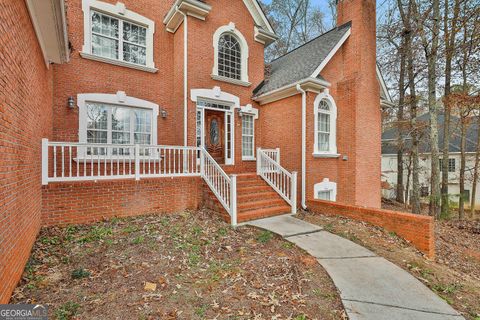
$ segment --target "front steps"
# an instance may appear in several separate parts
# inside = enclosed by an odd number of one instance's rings
[[[291,208],[289,204],[260,177],[255,173],[243,173],[237,175],[237,222],[239,223],[264,218],[291,213]],[[213,210],[220,212],[226,222],[230,222],[230,217],[208,186],[205,186],[204,198],[206,207]]]

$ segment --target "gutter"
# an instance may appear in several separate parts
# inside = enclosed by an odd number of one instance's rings
[[[303,209],[307,209],[306,202],[306,91],[302,89],[301,85],[297,84],[296,88],[298,92],[302,94],[302,142],[301,146],[302,148],[302,155],[301,176],[302,180],[301,185],[301,205]]]

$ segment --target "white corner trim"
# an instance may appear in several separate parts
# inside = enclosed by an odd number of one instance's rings
[[[238,30],[233,22],[230,22],[228,25],[222,26],[218,28],[215,32],[213,36],[214,62],[212,73],[212,77],[220,77],[218,71],[218,49],[220,37],[225,33],[229,33],[234,35],[240,43],[241,51],[241,83],[249,83],[248,76],[248,71],[249,49],[248,44],[245,38],[242,33]]]
[[[240,99],[239,97],[229,93],[221,91],[221,87],[216,86],[212,89],[191,89],[190,95],[192,101],[196,103],[200,97],[200,99],[202,98],[215,101],[222,101],[227,103],[233,105],[234,108],[240,108]]]
[[[241,116],[246,115],[253,115],[254,120],[257,120],[259,116],[259,112],[258,109],[254,108],[251,104],[247,104],[246,106],[241,106],[239,111],[239,115]]]
[[[266,30],[270,33],[275,34],[275,33],[269,21],[265,15],[258,2],[258,0],[243,0],[244,3],[252,17],[257,25],[261,26],[262,28]]]
[[[86,106],[88,102],[94,102],[129,107],[148,109],[152,110],[152,141],[155,146],[157,143],[157,132],[158,134],[157,126],[159,111],[159,105],[149,101],[127,96],[124,91],[119,91],[115,94],[87,93],[77,95],[77,105],[79,109],[79,142],[83,143],[87,143],[87,110]]]
[[[26,0],[27,7],[35,32],[39,44],[47,67],[48,69],[50,62],[61,64],[69,61],[69,55],[70,51],[69,47],[67,27],[65,7],[65,4],[63,0],[46,0],[42,1]]]
[[[328,178],[324,178],[322,182],[314,185],[314,199],[318,199],[318,192],[321,191],[330,191],[331,193],[331,197],[334,198],[329,200],[331,201],[336,201],[337,191],[337,183],[333,182],[331,182]]]
[[[140,25],[146,28],[146,65],[144,66],[139,65],[141,67],[145,67],[149,69],[155,69],[155,66],[153,58],[153,36],[155,32],[155,22],[139,14],[127,9],[123,3],[118,2],[114,5],[102,1],[94,0],[82,0],[82,7],[84,18],[84,43],[82,49],[82,57],[93,56],[91,42],[92,44],[91,25],[91,9],[104,13],[113,17]],[[121,60],[110,59],[102,57],[98,58],[107,59],[110,63],[121,65],[110,61],[128,64],[123,66],[133,65],[136,66],[138,65]],[[97,59],[97,61],[108,62],[100,59]],[[122,52],[119,52],[119,57],[121,56]]]
[[[317,78],[318,77],[320,73],[328,63],[343,44],[348,38],[350,36],[351,32],[351,28],[350,27],[347,31],[339,41],[329,53],[327,56],[317,68],[314,72],[311,77],[313,78]]]
[[[320,157],[320,155],[337,155],[336,131],[337,123],[337,107],[335,101],[329,93],[329,89],[325,89],[324,91],[317,95],[315,99],[313,108],[314,116],[314,138],[313,155],[316,157]],[[318,115],[319,111],[318,109],[319,105],[322,100],[326,100],[330,107],[330,136],[329,134],[330,139],[329,143],[330,149],[328,152],[318,150]]]
[[[136,64],[119,60],[103,57],[87,53],[81,52],[80,51],[80,56],[83,58],[96,61],[107,63],[118,66],[126,67],[128,68],[135,69],[151,73],[157,73],[159,69],[155,68],[152,68],[141,65]]]

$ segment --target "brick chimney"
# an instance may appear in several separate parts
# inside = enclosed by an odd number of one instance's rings
[[[349,108],[347,121],[353,120],[354,124],[351,128],[345,129],[345,136],[352,142],[349,146],[351,154],[350,158],[351,162],[345,168],[355,179],[350,193],[353,204],[372,207],[381,207],[381,128],[380,90],[376,75],[376,0],[337,0],[337,26],[351,21],[352,25],[350,37],[343,46],[343,72],[344,77],[338,85],[338,94],[344,108]]]

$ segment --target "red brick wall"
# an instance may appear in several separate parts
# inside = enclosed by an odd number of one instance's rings
[[[85,223],[89,223],[108,218],[141,215],[151,213],[172,213],[188,209],[198,209],[202,202],[202,184],[200,178],[185,177],[187,178],[165,178],[149,179],[137,181],[133,180],[119,180],[95,182],[55,183],[43,187],[42,214],[42,224],[47,226]]]
[[[40,226],[41,207],[41,137],[51,137],[52,95],[52,71],[47,68],[24,1],[0,1],[0,148],[0,303],[7,303],[11,293],[21,276]]]
[[[314,212],[330,215],[338,215],[357,220],[364,221],[383,228],[389,231],[394,232],[399,236],[409,241],[419,250],[425,254],[430,258],[434,258],[435,254],[434,235],[434,221],[433,217],[395,211],[364,207],[345,205],[336,203],[317,200],[313,200],[308,202],[309,209]]]

